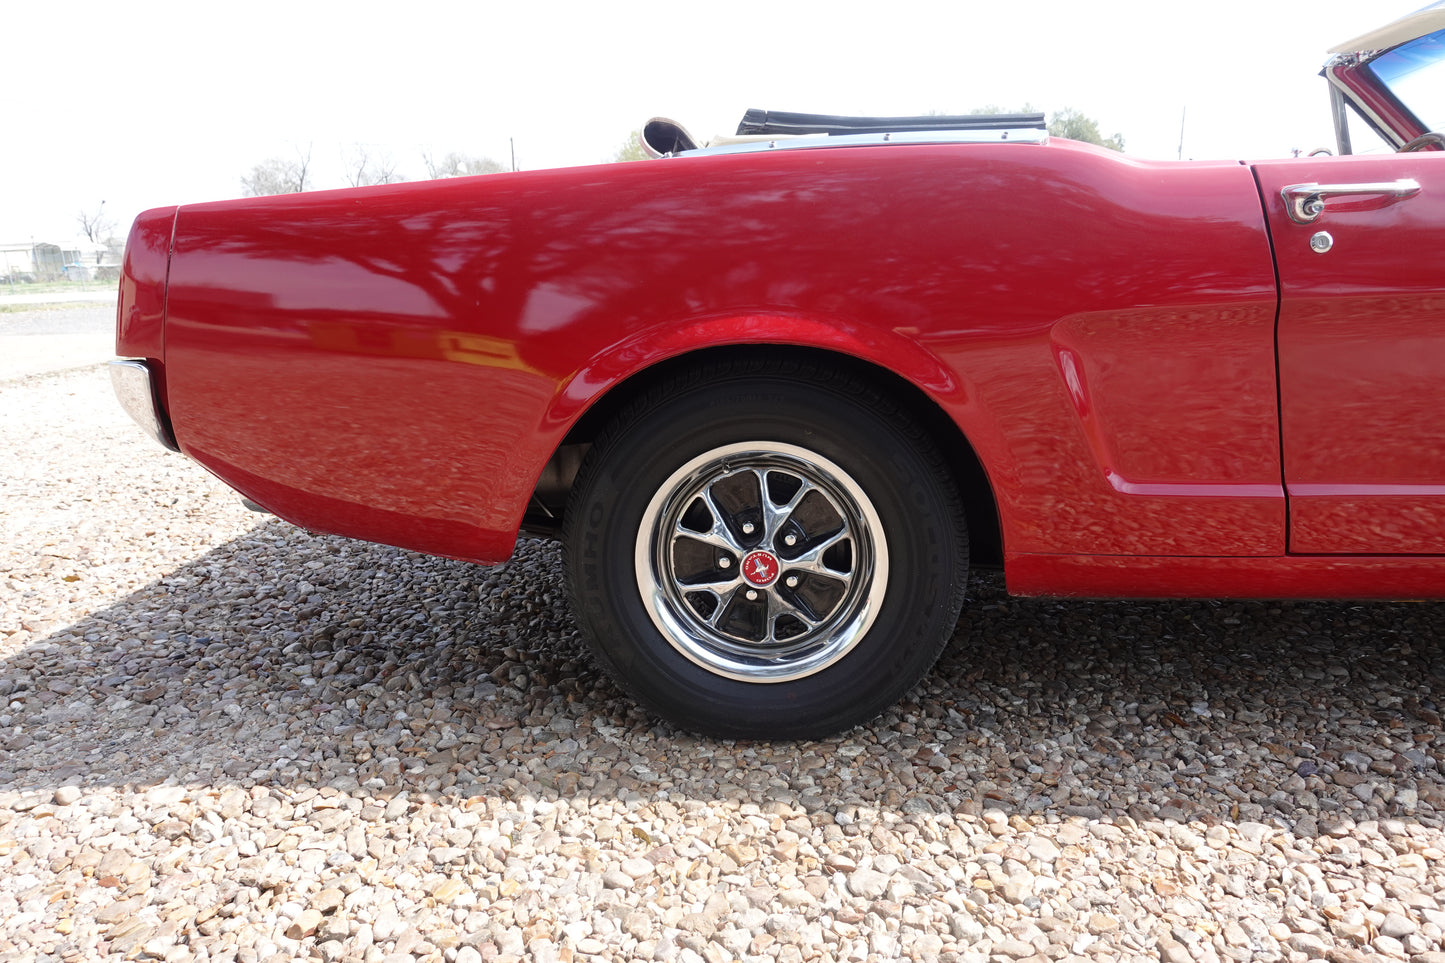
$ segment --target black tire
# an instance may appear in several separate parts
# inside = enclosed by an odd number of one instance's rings
[[[867,721],[904,696],[931,667],[954,630],[964,595],[968,555],[964,514],[948,470],[924,433],[897,405],[865,383],[814,365],[753,363],[713,366],[656,388],[626,408],[593,444],[570,495],[563,537],[576,616],[604,670],[641,705],[681,728],[717,737],[772,739],[819,738]]]

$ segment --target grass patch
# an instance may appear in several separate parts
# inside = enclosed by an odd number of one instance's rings
[[[51,302],[8,304],[0,304],[0,314],[19,313],[30,313],[59,310],[72,310],[78,308],[87,308],[106,307],[105,302],[91,301],[76,301],[72,302]]]
[[[28,295],[107,292],[113,293],[118,291],[118,280],[107,281],[45,282],[8,284],[0,282],[0,295]]]

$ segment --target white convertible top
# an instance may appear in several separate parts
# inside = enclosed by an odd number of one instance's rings
[[[1362,53],[1390,48],[1445,28],[1445,0],[1436,0],[1436,2],[1385,25],[1331,48],[1329,52],[1333,54]]]

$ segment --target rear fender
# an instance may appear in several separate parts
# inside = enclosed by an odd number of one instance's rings
[[[561,387],[539,431],[558,438],[617,387],[658,364],[698,351],[734,346],[771,344],[817,349],[841,354],[890,370],[916,386],[945,409],[955,410],[967,404],[967,389],[958,376],[910,336],[916,332],[906,329],[881,329],[851,322],[772,314],[752,314],[696,319],[665,330],[651,329],[628,338],[597,354]]]
[[[169,265],[177,206],[147,210],[135,220],[126,242],[117,307],[116,352],[118,356],[164,360],[164,323]]]

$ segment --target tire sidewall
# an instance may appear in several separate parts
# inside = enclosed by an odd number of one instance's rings
[[[908,432],[856,398],[786,380],[754,377],[697,386],[638,412],[594,448],[595,466],[580,482],[568,511],[568,558],[577,613],[600,661],[636,699],[671,721],[715,735],[760,738],[794,738],[833,732],[869,719],[903,696],[935,660],[957,617],[963,583],[962,518],[939,473]],[[633,560],[644,512],[653,495],[682,463],[724,445],[758,440],[804,447],[838,465],[862,487],[882,522],[889,556],[888,584],[878,614],[869,630],[841,660],[807,677],[783,682],[745,682],[717,675],[688,659],[661,634],[644,607]]]

